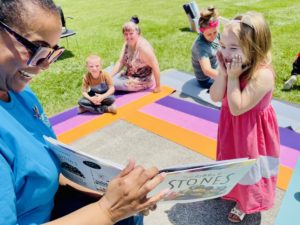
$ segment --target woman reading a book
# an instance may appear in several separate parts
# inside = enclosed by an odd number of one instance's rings
[[[54,198],[59,186],[60,165],[55,157],[46,146],[43,135],[56,138],[50,124],[37,98],[28,85],[32,78],[45,69],[61,55],[64,50],[57,45],[61,32],[61,23],[58,11],[52,0],[0,0],[0,7],[0,116],[1,120],[0,127],[0,205],[1,211],[0,224],[12,225],[19,224],[30,224],[83,225],[88,224],[107,225],[116,224],[119,220],[121,224],[136,224],[130,220],[121,220],[143,210],[153,207],[157,201],[162,198],[162,193],[150,198],[145,197],[148,193],[163,180],[163,175],[159,175],[156,168],[145,169],[130,162],[120,175],[111,182],[104,196],[85,206],[79,205],[75,211],[63,217],[54,220],[51,214],[53,207],[57,207],[59,202],[54,203]],[[71,197],[75,200],[79,196],[75,194]],[[70,184],[65,179],[64,184]]]

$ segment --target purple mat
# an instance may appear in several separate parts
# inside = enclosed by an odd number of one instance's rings
[[[201,118],[207,120],[211,122],[218,123],[220,114],[219,110],[218,110],[193,103],[178,99],[173,97],[168,96],[156,102],[157,103],[182,112]]]
[[[54,126],[60,123],[78,115],[77,112],[77,106],[75,107],[70,109],[56,115],[50,118],[49,119],[49,120],[53,127]],[[116,99],[117,98],[124,95],[124,94],[128,94],[128,92],[116,92],[115,95]]]
[[[78,115],[77,112],[77,107],[73,107],[75,108],[72,108],[61,113],[54,116],[50,118],[49,119],[49,120],[52,125],[53,126],[62,122],[77,115]]]
[[[210,108],[190,102],[185,101],[180,99],[168,96],[156,102],[157,103],[182,112],[210,121],[216,123],[218,123],[220,114],[220,111],[215,109]],[[291,130],[287,128],[282,128],[280,127],[279,129],[281,146],[282,145],[284,145],[297,150],[300,151],[300,134]]]

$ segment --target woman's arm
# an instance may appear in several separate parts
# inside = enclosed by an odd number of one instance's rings
[[[217,69],[213,69],[211,66],[211,65],[210,61],[208,57],[202,57],[199,61],[199,63],[204,74],[209,77],[215,80],[218,74],[218,73]]]
[[[121,71],[124,66],[122,60],[123,62],[123,58],[125,51],[126,44],[124,44],[122,48],[121,53],[118,60],[114,66],[113,70],[112,70],[111,74],[112,78],[114,76]]]
[[[140,55],[142,59],[146,64],[152,68],[153,73],[156,85],[155,89],[152,91],[155,93],[160,92],[160,71],[158,61],[153,50],[151,46],[141,46],[140,49]]]
[[[109,183],[108,188],[105,194],[98,202],[90,204],[70,214],[45,224],[50,225],[66,225],[70,224],[75,225],[111,225],[122,219],[126,218],[134,214],[149,208],[154,205],[163,198],[166,192],[163,192],[150,198],[146,197],[148,193],[164,180],[164,174],[158,174],[158,168],[153,168],[145,169],[140,166],[135,166],[132,160],[121,173]]]
[[[59,184],[63,186],[69,186],[75,189],[84,193],[89,196],[94,197],[96,199],[98,199],[103,196],[104,193],[102,192],[97,192],[93,190],[89,189],[74,182],[70,180],[61,174],[60,175],[59,180]]]

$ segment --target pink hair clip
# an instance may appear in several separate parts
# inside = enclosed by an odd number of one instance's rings
[[[202,33],[207,29],[218,27],[219,23],[218,20],[213,20],[209,21],[209,22],[207,27],[200,28],[200,32],[202,32]]]

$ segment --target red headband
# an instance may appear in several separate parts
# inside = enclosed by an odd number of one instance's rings
[[[212,20],[210,21],[209,22],[209,23],[207,27],[200,28],[200,32],[202,32],[202,33],[206,30],[211,28],[215,28],[218,27],[219,22],[217,21],[219,20]]]

